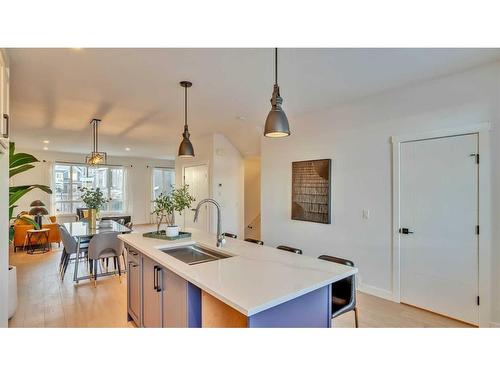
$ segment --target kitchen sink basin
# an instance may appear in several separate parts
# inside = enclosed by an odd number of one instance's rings
[[[203,263],[231,257],[231,256],[203,247],[199,245],[189,245],[187,246],[183,246],[165,249],[161,250],[162,252],[175,258],[189,265],[191,265]]]

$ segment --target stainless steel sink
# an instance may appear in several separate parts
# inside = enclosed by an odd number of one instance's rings
[[[203,263],[231,257],[231,256],[203,247],[199,245],[189,245],[187,246],[183,246],[172,248],[165,249],[161,250],[163,252],[189,265],[191,265]]]

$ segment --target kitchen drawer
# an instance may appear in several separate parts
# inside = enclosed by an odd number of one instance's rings
[[[128,261],[132,261],[138,264],[140,264],[141,257],[141,253],[139,252],[134,248],[129,245],[125,245],[125,247],[127,251],[127,259]]]

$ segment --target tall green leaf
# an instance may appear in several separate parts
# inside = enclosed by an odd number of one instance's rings
[[[17,188],[15,192],[13,193],[9,193],[9,206],[12,205],[19,200],[19,199],[30,191],[37,188],[42,190],[49,194],[52,194],[52,190],[48,187],[44,185],[40,185],[36,184],[37,185],[30,185],[32,186],[27,185],[24,189],[18,189],[21,187],[15,187]]]
[[[32,155],[24,153],[19,153],[17,154],[13,154],[10,159],[9,162],[9,168],[11,169],[27,164],[40,161],[37,158]]]
[[[15,168],[11,168],[9,172],[9,176],[10,178],[17,174],[24,172],[35,167],[34,165],[30,164],[26,164]]]

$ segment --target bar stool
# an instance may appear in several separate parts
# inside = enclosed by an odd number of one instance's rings
[[[355,327],[358,328],[358,317],[356,305],[356,298],[355,275],[353,275],[336,282],[332,284],[332,319],[347,312],[353,310],[355,315]],[[317,258],[324,260],[348,266],[354,267],[354,263],[352,261],[345,259],[327,255],[322,255]]]
[[[278,249],[290,252],[297,254],[303,254],[302,250],[297,248],[290,247],[285,245],[280,245],[276,247]]]
[[[264,245],[264,242],[263,241],[250,238],[245,238],[245,241],[253,243],[260,245]]]

